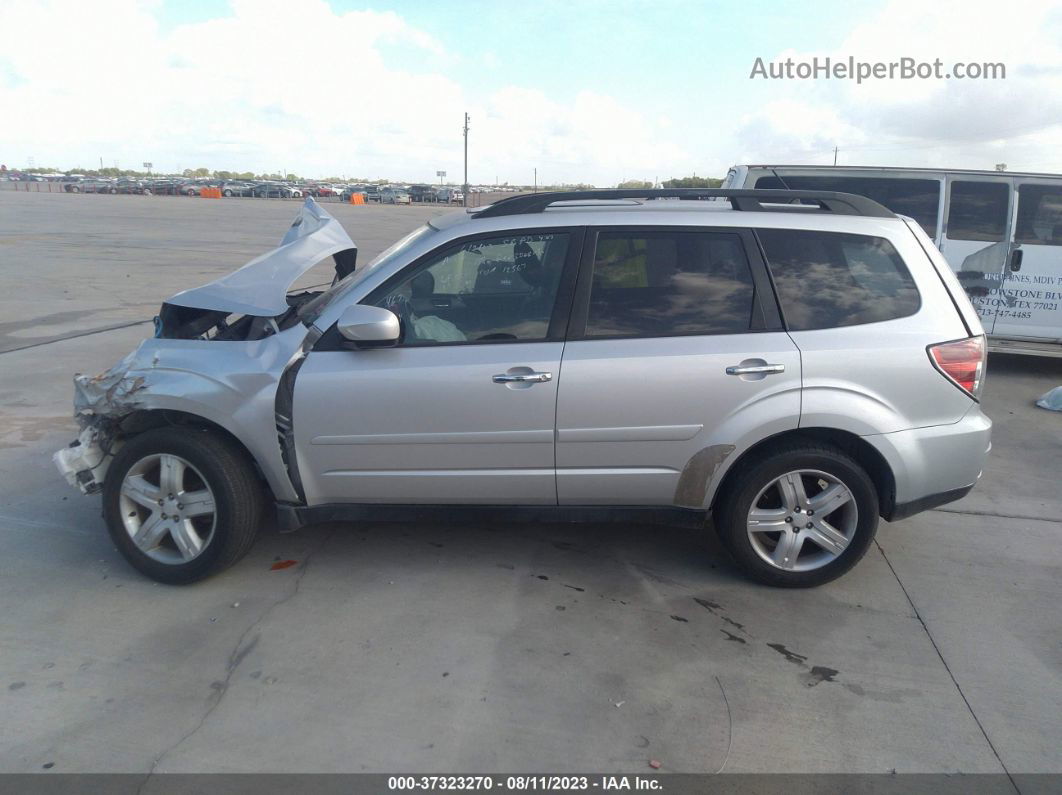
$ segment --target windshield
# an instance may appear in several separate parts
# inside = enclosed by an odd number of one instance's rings
[[[313,323],[325,308],[336,297],[381,267],[400,257],[420,239],[434,230],[429,224],[425,224],[399,240],[376,257],[367,265],[357,269],[344,278],[334,283],[325,291],[300,307],[299,316],[307,324]]]

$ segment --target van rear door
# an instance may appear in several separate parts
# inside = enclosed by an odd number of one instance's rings
[[[947,202],[945,208],[945,222],[941,238],[940,249],[977,310],[986,333],[992,334],[1001,309],[1007,308],[1000,289],[1011,247],[1010,230],[1012,179],[1006,176],[949,175],[947,179]]]
[[[1000,296],[1005,304],[999,307],[993,332],[995,336],[1051,342],[1062,342],[1062,209],[1062,181],[1039,178],[1016,178],[1017,200],[1012,252],[1003,271]]]

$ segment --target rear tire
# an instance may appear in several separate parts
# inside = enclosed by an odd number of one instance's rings
[[[776,587],[815,587],[844,575],[864,556],[876,533],[879,509],[877,491],[872,480],[858,463],[837,448],[809,441],[781,446],[739,465],[716,509],[716,528],[721,541],[745,574],[759,582]]]
[[[231,566],[248,552],[254,541],[262,517],[263,492],[247,454],[232,441],[206,429],[183,427],[162,427],[134,436],[118,451],[107,472],[103,492],[104,515],[111,539],[123,556],[135,569],[157,581],[169,584],[185,584],[197,581]]]

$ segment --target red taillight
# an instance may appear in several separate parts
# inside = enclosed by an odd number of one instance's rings
[[[985,341],[983,335],[966,339],[932,345],[927,348],[933,362],[940,371],[958,386],[975,398],[979,397],[983,383],[985,356]]]

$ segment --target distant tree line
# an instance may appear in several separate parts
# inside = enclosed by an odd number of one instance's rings
[[[722,183],[721,179],[694,176],[666,179],[659,186],[663,188],[700,188],[707,189],[720,187]],[[615,186],[619,189],[629,189],[633,190],[650,189],[654,187],[653,182],[644,180],[626,180]]]

